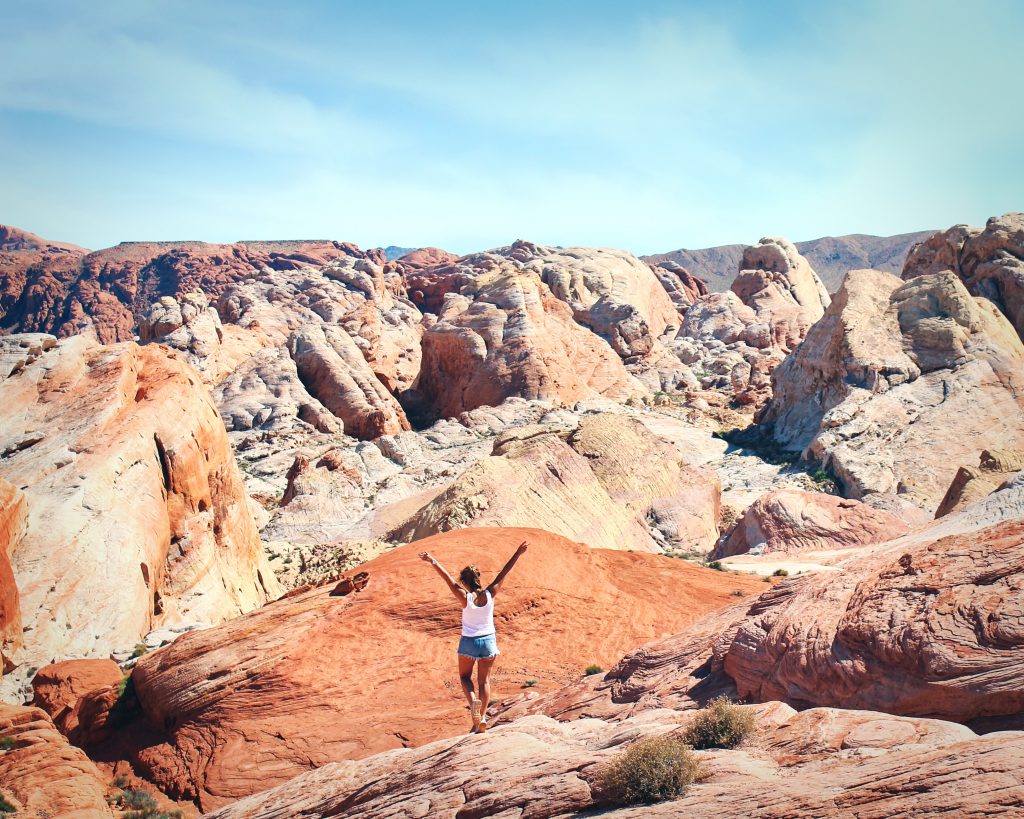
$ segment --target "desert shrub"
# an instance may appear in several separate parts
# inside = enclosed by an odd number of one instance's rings
[[[524,681],[524,687],[532,687],[536,685],[538,681],[536,678],[529,678]]]
[[[0,794],[0,813],[15,813],[16,809],[14,805],[2,794]]]
[[[785,568],[779,568],[774,571],[772,576],[781,577],[786,577],[790,574]]]
[[[735,597],[743,597],[745,594],[745,592],[739,589],[738,589],[731,591],[731,595]]]
[[[624,805],[653,803],[682,796],[699,775],[700,767],[699,761],[684,741],[677,736],[668,735],[642,739],[633,743],[599,770],[597,783],[599,794],[612,803]]]
[[[113,799],[114,804],[121,810],[126,811],[123,815],[123,819],[181,819],[182,815],[180,811],[176,810],[168,812],[160,810],[156,800],[148,791],[127,787],[122,787]]]
[[[592,664],[587,666],[584,672],[586,676],[589,676],[603,672],[604,669],[598,664]]]
[[[129,659],[135,659],[140,657],[147,653],[148,653],[149,649],[147,645],[141,642],[136,644],[132,653]]]
[[[118,697],[111,707],[108,718],[108,725],[116,729],[124,727],[141,714],[141,705],[136,694],[132,675],[128,674],[119,682],[117,687]]]
[[[720,560],[715,560],[708,563],[707,566],[709,568],[718,571],[726,571],[723,565]]]
[[[718,697],[710,702],[707,707],[700,710],[689,723],[682,735],[682,739],[694,749],[723,748],[735,748],[754,732],[754,714],[732,703],[725,697]]]
[[[9,736],[0,738],[0,751],[7,751],[11,750],[14,746],[14,738]]]

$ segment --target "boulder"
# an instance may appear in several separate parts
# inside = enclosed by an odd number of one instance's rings
[[[204,811],[281,783],[310,768],[463,733],[468,728],[466,706],[456,674],[455,650],[460,610],[439,577],[417,555],[427,549],[452,572],[471,562],[491,579],[522,540],[531,544],[497,597],[498,642],[502,653],[492,677],[495,701],[522,687],[524,679],[537,679],[539,690],[579,677],[588,663],[608,664],[629,647],[680,629],[700,614],[764,586],[758,580],[719,573],[659,556],[587,548],[539,530],[465,529],[392,550],[362,566],[371,578],[365,591],[335,598],[329,585],[297,593],[215,628],[186,634],[167,647],[141,658],[132,676],[147,724],[166,733],[166,741],[140,747],[131,758],[136,768],[171,795],[197,799]]]
[[[60,734],[44,711],[35,707],[21,707],[0,702],[0,741],[8,741],[12,747],[0,751],[0,792],[16,810],[15,816],[58,817],[69,819],[97,819],[114,816],[105,799],[107,789],[100,769],[79,749],[70,745],[65,737]]]
[[[31,704],[45,711],[59,731],[67,737],[76,730],[78,721],[76,707],[83,696],[97,689],[101,689],[116,685],[121,681],[123,674],[118,664],[108,659],[80,659],[53,663],[38,670],[32,680],[33,699]]]
[[[899,493],[927,511],[936,510],[959,465],[976,457],[979,448],[1019,450],[1024,444],[1024,403],[1020,396],[1024,347],[1009,323],[987,299],[973,298],[953,272],[924,275],[904,283],[892,275],[876,271],[851,271],[823,318],[810,330],[805,343],[772,374],[774,396],[758,418],[781,448],[824,464],[837,476],[846,495],[859,499],[870,493]]]
[[[1004,314],[1019,334],[1024,338],[1024,213],[1009,213],[999,217],[990,217],[984,229],[958,225],[932,236],[912,249],[904,265],[902,278],[909,279],[944,271],[951,271],[961,279],[971,294],[988,299]]]
[[[598,548],[658,551],[667,546],[689,551],[709,549],[717,538],[717,522],[720,509],[720,484],[713,472],[688,465],[675,449],[648,431],[639,421],[617,414],[601,413],[582,418],[579,428],[564,438],[543,427],[524,427],[496,437],[492,456],[476,463],[390,536],[404,542],[467,526],[521,526],[541,528]]]
[[[0,428],[6,441],[32,439],[32,443],[9,453],[0,464],[0,477],[23,490],[28,518],[24,534],[11,559],[21,598],[25,646],[13,656],[24,668],[46,665],[53,657],[107,657],[114,649],[132,646],[155,626],[197,621],[216,622],[254,608],[280,592],[266,561],[225,432],[211,399],[195,371],[158,346],[127,344],[104,347],[82,335],[61,342],[16,374],[0,381]]]
[[[840,498],[829,494],[796,490],[781,490],[766,493],[745,511],[728,537],[719,545],[714,554],[716,559],[747,553],[790,552],[805,550],[847,549],[888,540],[904,534],[910,529],[899,517],[873,508],[859,501]]]
[[[936,518],[942,517],[952,512],[957,511],[997,490],[1018,473],[1024,470],[1024,454],[999,450],[993,451],[986,450],[981,453],[979,466],[961,466],[954,477],[936,512]]]

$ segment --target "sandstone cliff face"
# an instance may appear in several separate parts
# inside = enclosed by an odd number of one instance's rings
[[[597,548],[659,551],[665,546],[705,552],[716,541],[721,487],[714,473],[688,465],[672,447],[652,434],[636,420],[608,413],[585,417],[567,439],[543,428],[521,428],[496,438],[492,455],[469,468],[455,482],[391,535],[394,539],[407,541],[469,526],[521,526],[541,528]]]
[[[961,466],[957,472],[936,512],[935,517],[939,518],[965,508],[972,503],[1002,488],[1019,473],[1024,469],[1024,454],[999,450],[993,451],[986,450],[981,453],[979,466]]]
[[[909,528],[903,520],[887,512],[874,509],[863,503],[826,494],[793,490],[782,490],[767,493],[754,502],[744,513],[726,540],[716,549],[714,557],[719,558],[748,553],[788,552],[815,549],[843,549],[881,542],[905,534]]]
[[[590,549],[538,530],[466,529],[398,548],[364,565],[371,579],[366,591],[344,597],[329,597],[329,586],[295,594],[216,628],[187,634],[169,646],[141,658],[132,677],[149,725],[167,732],[168,742],[136,750],[134,764],[168,792],[195,797],[205,810],[284,781],[315,766],[462,733],[468,726],[454,662],[460,612],[440,579],[416,555],[427,549],[452,571],[473,562],[491,579],[522,539],[531,544],[497,597],[498,640],[504,655],[494,672],[494,700],[519,690],[527,677],[539,679],[539,690],[578,677],[589,662],[608,663],[630,646],[677,630],[703,612],[732,600],[732,590],[749,593],[764,588],[759,581],[715,572],[658,556]]]
[[[961,279],[971,294],[988,299],[1006,316],[1020,335],[1024,338],[1024,213],[1010,213],[989,219],[984,229],[958,225],[930,237],[912,249],[903,268],[902,277],[907,280],[920,276],[950,270]]]
[[[22,624],[19,593],[11,566],[11,556],[24,536],[27,523],[27,513],[24,493],[5,480],[0,479],[0,674],[7,673],[13,666],[10,656],[22,647]]]
[[[80,749],[72,746],[56,729],[44,711],[34,707],[21,707],[0,702],[0,739],[9,740],[13,746],[8,750],[0,750],[0,791],[17,810],[16,816],[37,817],[66,817],[70,819],[97,819],[114,816],[105,798],[107,789],[99,769]]]
[[[953,272],[924,275],[902,284],[895,276],[877,271],[851,271],[822,320],[811,329],[804,344],[773,373],[774,397],[759,418],[780,446],[826,464],[841,481],[846,495],[858,498],[870,493],[898,492],[930,512],[938,506],[959,464],[972,461],[981,447],[1018,450],[1024,445],[1024,412],[1021,389],[1024,348],[1009,323],[988,300],[973,298]]]
[[[294,816],[323,817],[434,816],[449,819],[470,816],[554,817],[599,815],[617,817],[809,817],[927,815],[988,816],[1017,810],[1024,802],[1024,789],[1017,771],[1017,758],[1024,749],[1024,732],[1005,732],[980,738],[963,726],[938,721],[901,718],[874,713],[815,709],[799,713],[779,703],[750,707],[763,731],[743,749],[698,752],[705,777],[681,798],[657,804],[615,809],[596,787],[599,766],[635,739],[678,732],[688,717],[676,711],[653,711],[613,724],[590,718],[562,724],[540,716],[527,717],[478,737],[441,740],[418,749],[391,751],[359,762],[333,763],[211,814],[211,819],[283,819]]]
[[[26,645],[15,657],[25,667],[43,665],[54,657],[107,655],[115,648],[130,647],[157,623],[216,622],[260,605],[280,590],[265,560],[222,423],[195,372],[156,346],[120,345],[106,348],[81,335],[63,342],[0,382],[1,476],[24,492],[28,515],[27,528],[11,559],[21,599]]]

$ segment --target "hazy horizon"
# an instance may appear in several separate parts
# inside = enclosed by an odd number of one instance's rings
[[[796,241],[858,233],[885,236],[984,220],[1022,207],[1024,110],[1015,99],[1024,6],[1005,0],[986,0],[967,12],[950,2],[856,2],[829,9],[801,0],[765,6],[748,2],[649,2],[640,11],[609,3],[518,4],[509,8],[467,3],[383,3],[369,7],[306,0],[286,7],[268,3],[34,3],[12,3],[0,56],[0,148],[7,159],[0,201],[0,220],[50,239],[98,249],[129,241],[331,238],[369,247],[433,245],[463,254],[525,238],[542,244],[622,247],[640,255],[752,242],[767,234]]]

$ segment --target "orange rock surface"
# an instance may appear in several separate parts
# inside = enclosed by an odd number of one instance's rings
[[[45,712],[38,708],[15,706],[0,702],[0,739],[10,743],[11,749],[0,750],[0,792],[17,808],[16,817],[48,817],[64,819],[98,819],[114,816],[105,800],[106,787],[99,769],[81,750],[71,745],[56,729]]]
[[[115,685],[121,681],[123,674],[118,664],[108,659],[82,659],[57,662],[39,669],[32,681],[33,696],[32,705],[43,709],[54,722],[55,726],[66,736],[76,729],[78,721],[76,707],[83,696],[95,690]]]
[[[329,585],[296,594],[213,629],[192,633],[141,659],[132,678],[149,726],[165,730],[168,742],[137,750],[134,760],[150,779],[174,796],[197,797],[204,810],[285,781],[311,767],[462,733],[468,729],[468,715],[455,670],[460,611],[454,598],[418,553],[427,549],[453,572],[472,561],[491,579],[522,539],[531,543],[497,599],[496,620],[501,651],[493,676],[495,699],[518,693],[528,677],[539,680],[539,690],[579,677],[590,662],[608,666],[629,648],[679,630],[704,613],[765,586],[750,578],[718,573],[666,557],[592,549],[536,529],[471,529],[439,535],[387,553],[364,565],[371,579],[365,592],[332,598]]]
[[[25,533],[27,513],[24,494],[8,482],[0,478],[0,673],[7,673],[12,664],[6,657],[22,646],[22,626],[19,595],[9,557]]]

